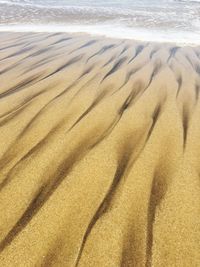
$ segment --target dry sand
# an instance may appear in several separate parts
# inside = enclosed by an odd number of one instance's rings
[[[14,266],[23,267],[42,266],[89,267],[170,266],[186,267],[200,266],[200,102],[199,98],[200,86],[200,48],[178,47],[167,44],[140,43],[128,40],[116,40],[79,34],[1,33],[0,52],[0,244],[0,267]]]

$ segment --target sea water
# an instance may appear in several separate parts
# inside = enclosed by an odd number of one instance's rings
[[[173,42],[187,44],[200,44],[200,1],[194,0],[0,0],[0,31],[36,31],[75,32],[84,32],[104,35],[112,37],[134,39],[139,40],[150,41]]]

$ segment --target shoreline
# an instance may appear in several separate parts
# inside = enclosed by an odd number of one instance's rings
[[[142,29],[133,29],[125,27],[116,27],[111,30],[110,25],[93,25],[95,26],[87,25],[83,25],[71,24],[73,25],[65,24],[67,25],[61,24],[59,25],[55,24],[51,24],[45,25],[41,24],[37,24],[31,25],[23,24],[21,25],[0,25],[0,32],[25,32],[54,33],[58,33],[58,32],[62,33],[83,34],[108,38],[114,39],[127,40],[139,42],[147,42],[161,44],[167,44],[172,45],[174,44],[181,47],[199,47],[200,45],[200,34],[196,33],[188,36],[189,39],[187,41],[185,38],[181,39],[178,35],[181,35],[181,32],[161,32],[154,30],[151,31]],[[199,39],[192,41],[192,36],[198,37]]]

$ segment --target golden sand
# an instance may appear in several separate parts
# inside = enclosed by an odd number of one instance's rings
[[[168,44],[141,43],[129,40],[116,40],[79,34],[1,33],[0,52],[0,228],[0,267],[58,266],[73,267],[127,267],[131,266],[182,267],[200,266],[200,102],[199,98],[200,86],[200,48],[178,47]]]

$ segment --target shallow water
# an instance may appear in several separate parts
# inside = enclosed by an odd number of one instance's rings
[[[8,29],[19,30],[50,31],[79,31],[99,34],[104,34],[113,37],[120,37],[143,40],[168,41],[183,43],[189,43],[200,44],[200,1],[176,0],[142,0],[144,1],[122,0],[109,1],[101,0],[75,0],[0,0],[0,30],[10,30]]]

